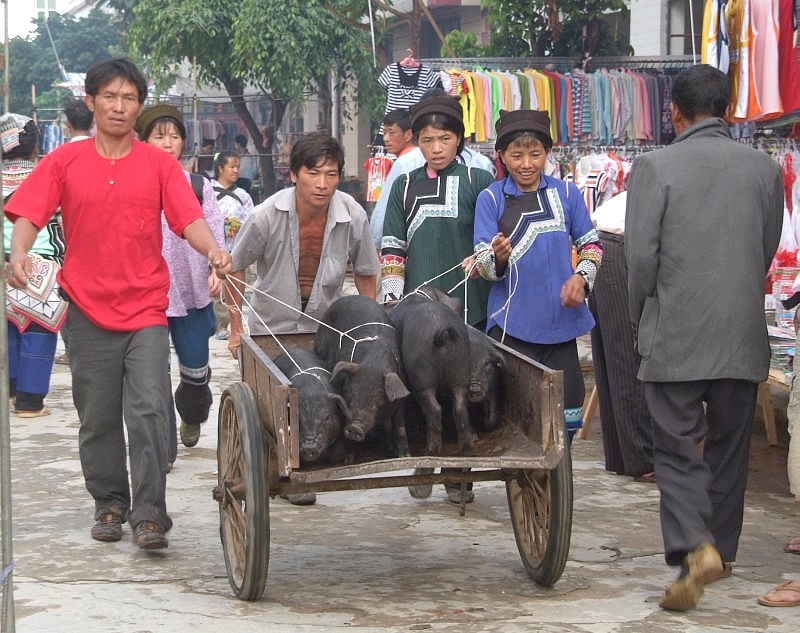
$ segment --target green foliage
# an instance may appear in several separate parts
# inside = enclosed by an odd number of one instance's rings
[[[579,56],[585,47],[591,56],[628,54],[629,49],[619,36],[611,31],[602,16],[611,11],[627,11],[624,0],[482,0],[482,7],[487,10],[488,20],[493,29],[493,42],[489,47],[493,56],[514,56],[520,47],[520,42],[526,42],[528,49],[527,55],[542,56],[546,55]],[[587,36],[583,37],[583,27],[587,28]]]
[[[372,72],[368,33],[335,18],[324,2],[317,0],[142,0],[136,5],[130,29],[131,44],[152,61],[153,71],[163,75],[183,60],[196,60],[199,81],[211,84],[250,83],[261,87],[279,101],[288,101],[297,98],[332,71],[342,80],[370,77]],[[351,10],[351,2],[343,2],[341,8]]]
[[[37,106],[40,110],[59,109],[65,99],[72,95],[67,90],[54,88],[54,84],[63,80],[45,25],[40,22],[37,31],[26,39],[18,37],[9,41],[9,82],[10,86],[9,105],[11,111],[27,114],[32,113],[31,85],[35,86]],[[50,16],[47,23],[61,63],[67,72],[86,72],[91,65],[119,53],[123,40],[119,20],[95,8],[85,19],[65,18],[55,14]]]
[[[478,44],[476,34],[471,32],[463,32],[459,30],[452,30],[444,37],[457,57],[462,58],[473,58],[486,56],[486,48]],[[449,52],[445,46],[442,46],[440,54],[443,57],[449,57]]]

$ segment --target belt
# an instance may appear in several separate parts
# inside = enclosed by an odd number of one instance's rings
[[[607,232],[599,230],[597,232],[599,238],[624,244],[624,236],[622,235]]]

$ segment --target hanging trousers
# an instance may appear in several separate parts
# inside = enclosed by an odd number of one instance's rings
[[[591,333],[592,349],[595,382],[598,392],[602,435],[605,457],[605,468],[610,471],[635,477],[653,471],[653,422],[645,401],[644,384],[636,378],[641,358],[634,348],[633,330],[630,321],[626,266],[623,237],[600,232],[600,237],[603,248],[603,260],[588,304],[597,324]]]

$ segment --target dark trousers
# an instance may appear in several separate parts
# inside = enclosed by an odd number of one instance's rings
[[[653,422],[644,397],[644,383],[636,378],[641,359],[634,347],[634,337],[628,310],[627,268],[622,238],[609,239],[602,236],[603,262],[598,272],[593,291],[589,298],[589,307],[595,317],[596,325],[591,334],[594,375],[598,393],[602,436],[605,458],[605,468],[610,471],[635,477],[653,471]]]
[[[493,338],[499,341],[503,340],[505,345],[535,361],[540,363],[551,369],[563,371],[563,388],[565,423],[570,444],[577,430],[583,426],[582,409],[585,397],[585,387],[577,350],[577,344],[575,339],[561,343],[549,344],[540,344],[528,342],[503,333],[501,327],[495,326],[487,333]]]
[[[87,489],[95,499],[95,519],[109,511],[128,518],[132,526],[149,519],[168,530],[172,524],[166,510],[165,496],[170,397],[169,346],[167,327],[156,326],[130,332],[109,331],[95,326],[72,302],[67,317],[71,343],[71,364],[73,399],[80,419],[79,452]],[[130,455],[130,486],[128,479],[128,451]],[[126,447],[124,423],[127,430],[129,451]]]
[[[654,422],[655,471],[660,492],[660,515],[666,562],[670,565],[679,565],[686,554],[705,542],[715,544],[725,562],[735,562],[742,525],[745,490],[748,472],[749,447],[757,396],[757,383],[732,378],[674,383],[646,383],[645,394]],[[703,440],[702,454],[698,445]]]

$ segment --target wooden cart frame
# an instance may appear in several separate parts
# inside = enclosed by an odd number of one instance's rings
[[[442,473],[408,474],[401,472],[416,469],[461,468],[461,473],[447,472],[447,481],[505,481],[510,515],[520,557],[529,576],[540,585],[551,586],[560,578],[566,563],[571,535],[573,494],[571,461],[563,418],[563,372],[551,370],[496,342],[510,370],[503,380],[501,422],[494,431],[480,434],[472,457],[458,455],[457,446],[445,443],[442,455],[400,457],[332,465],[300,466],[298,392],[271,360],[283,351],[271,336],[243,337],[240,358],[242,381],[229,386],[222,394],[219,409],[218,446],[218,483],[213,496],[219,503],[222,542],[229,581],[235,595],[244,600],[258,600],[266,586],[270,543],[269,498],[292,493],[381,488],[443,483]],[[281,335],[280,340],[285,349],[313,348],[312,334]]]

